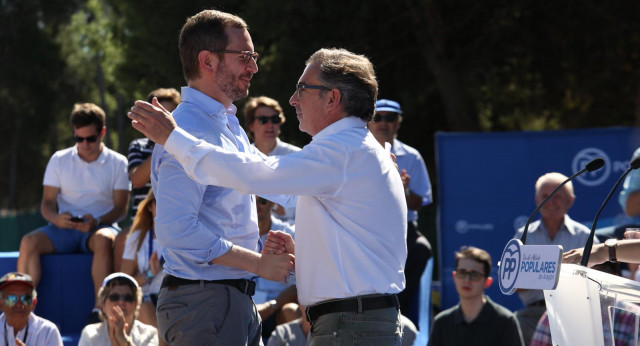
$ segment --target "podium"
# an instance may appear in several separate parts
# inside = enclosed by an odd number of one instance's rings
[[[574,264],[562,264],[560,270],[560,278],[556,289],[544,291],[553,345],[607,346],[612,345],[638,345],[638,337],[640,330],[640,306],[636,305],[640,302],[640,282],[634,281]]]

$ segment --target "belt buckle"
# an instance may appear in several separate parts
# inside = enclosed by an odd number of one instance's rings
[[[313,320],[311,312],[311,307],[306,307],[305,309],[305,313],[307,320],[309,323],[313,323],[314,322],[314,318]]]

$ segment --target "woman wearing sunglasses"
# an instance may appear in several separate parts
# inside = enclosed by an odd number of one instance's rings
[[[282,156],[302,150],[299,147],[282,141],[278,138],[281,132],[281,126],[285,121],[283,110],[279,103],[274,99],[264,96],[250,98],[245,105],[244,112],[246,132],[255,147],[262,153],[268,156]],[[284,208],[281,206],[277,205],[274,209],[274,216],[283,221],[293,224],[295,220],[295,208]]]
[[[157,329],[141,322],[136,319],[142,298],[142,292],[135,279],[124,273],[118,272],[110,275],[105,278],[98,295],[101,306],[101,318],[104,322],[88,325],[83,329],[78,346],[113,345],[158,345]]]

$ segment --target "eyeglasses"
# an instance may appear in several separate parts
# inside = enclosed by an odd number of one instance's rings
[[[390,123],[397,121],[398,117],[398,114],[394,113],[391,113],[383,115],[381,114],[375,114],[373,118],[372,119],[373,122],[377,122],[384,121]]]
[[[265,199],[258,197],[257,196],[256,201],[261,205],[265,205],[269,203],[269,201]]]
[[[24,305],[31,305],[33,298],[31,294],[24,294],[20,296],[14,295],[8,295],[5,297],[3,297],[4,303],[7,307],[12,307],[18,302],[18,298],[22,303]]]
[[[258,116],[254,119],[257,120],[259,124],[263,125],[268,123],[269,121],[273,124],[280,124],[282,121],[281,114],[276,114],[278,115],[268,116]]]
[[[74,135],[73,137],[76,143],[81,143],[86,140],[89,143],[93,143],[97,141],[98,137],[98,135],[88,136],[90,137],[84,137],[76,136]]]
[[[458,269],[460,270],[456,270],[456,278],[462,279],[467,278],[472,281],[476,281],[480,280],[485,277],[482,273],[475,271],[468,271],[464,269]]]
[[[221,50],[219,51],[212,51],[215,53],[223,53],[238,54],[243,55],[243,60],[244,64],[249,63],[250,59],[253,59],[256,63],[259,57],[259,53],[250,51],[227,50]]]
[[[310,89],[327,90],[332,90],[332,89],[325,86],[319,85],[308,85],[300,83],[299,83],[297,84],[296,85],[296,90],[298,98],[302,97],[301,96],[301,92],[305,90],[306,89]]]
[[[116,302],[123,301],[129,303],[133,303],[135,298],[134,295],[130,294],[124,294],[122,295],[114,293],[115,294],[111,294],[108,296],[108,300],[115,303]]]

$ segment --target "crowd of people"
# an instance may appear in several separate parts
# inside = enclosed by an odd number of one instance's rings
[[[280,140],[281,126],[286,120],[281,103],[265,95],[248,99],[244,108],[244,129],[240,125],[233,102],[248,97],[250,81],[258,71],[258,58],[246,23],[240,17],[208,9],[188,18],[180,33],[179,48],[186,85],[181,90],[160,88],[149,93],[147,101],[137,101],[129,114],[134,128],[146,135],[130,143],[127,158],[102,143],[107,130],[104,111],[92,103],[76,103],[69,118],[75,144],[52,155],[44,174],[41,212],[48,224],[22,237],[16,271],[0,278],[0,321],[5,344],[62,345],[60,333],[54,324],[33,314],[37,301],[36,288],[42,276],[41,254],[86,252],[94,254],[91,269],[96,302],[80,338],[80,345],[170,345],[215,344],[283,345],[368,344],[411,345],[417,333],[411,302],[419,290],[420,278],[432,254],[430,242],[419,232],[418,211],[433,201],[429,176],[420,152],[396,138],[404,115],[400,103],[378,97],[378,85],[373,66],[366,57],[341,49],[320,49],[310,56],[288,102],[295,108],[300,130],[314,137],[303,149]],[[484,292],[492,283],[490,254],[471,245],[456,252],[456,267],[452,274],[460,302],[435,317],[428,345],[475,345],[480,338],[492,345],[538,345],[549,338],[545,301],[541,291],[518,291],[525,308],[514,313],[492,301]],[[568,211],[576,198],[569,182],[540,210],[541,219],[531,224],[527,244],[557,244],[568,250],[564,261],[575,261],[590,230],[569,218]],[[639,214],[640,176],[629,174],[620,200],[626,212]],[[561,173],[547,173],[535,182],[535,199],[538,204],[565,178]],[[637,262],[640,240],[626,240],[615,245],[619,260]],[[607,246],[595,243],[590,261],[594,264],[609,260]],[[131,227],[118,227],[130,209]],[[627,238],[640,238],[639,233],[628,233]],[[513,237],[521,238],[522,228]]]

